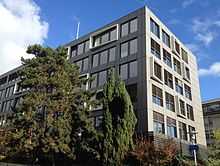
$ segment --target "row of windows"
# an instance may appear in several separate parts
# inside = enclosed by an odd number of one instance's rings
[[[84,53],[88,51],[89,51],[89,49],[90,41],[88,40],[86,41],[81,43],[76,46],[72,47],[71,50],[71,57],[72,57],[83,54]]]
[[[189,99],[190,100],[192,100],[191,88],[186,84],[185,84],[180,80],[177,78],[173,79],[173,75],[166,70],[162,70],[162,67],[156,62],[154,62],[154,72],[153,70],[155,77],[156,77],[160,80],[161,80],[162,82],[164,77],[164,81],[165,85],[166,85],[172,89],[173,89],[174,86],[173,85],[174,80],[175,80],[175,88],[176,92],[182,95],[184,94],[184,89],[185,91],[185,97]]]
[[[121,25],[121,37],[127,36],[128,34],[136,32],[138,28],[138,23],[137,19],[132,19],[134,20],[131,20]]]
[[[92,47],[96,47],[109,42],[113,41],[117,39],[117,28],[116,26],[99,34],[93,37]],[[130,20],[125,23],[122,24],[120,29],[121,35],[121,37],[127,36],[129,34],[136,32],[138,28],[138,22],[137,18]],[[83,54],[84,53],[88,51],[90,47],[90,40],[85,41],[77,45],[72,47],[71,50],[71,57],[72,57]]]
[[[131,78],[137,77],[137,61],[133,61],[125,64],[120,65],[120,67],[119,71],[121,79],[124,80]],[[93,73],[91,76],[93,77],[93,80],[90,85],[90,88],[95,88],[101,86],[103,86],[105,84],[107,77],[108,72],[105,70],[97,73]]]
[[[154,131],[156,133],[161,134],[165,134],[165,126],[164,115],[160,113],[154,111],[153,113]],[[167,116],[166,118],[167,124],[167,133],[166,133],[169,137],[173,137],[177,138],[177,125],[176,120]],[[178,121],[179,127],[179,138],[187,141],[188,139],[187,129],[187,125],[185,123],[179,122]],[[195,131],[195,128],[189,125],[188,128],[189,133],[193,133],[191,132]],[[192,138],[190,134],[189,135],[189,141],[192,141]]]
[[[172,61],[172,57],[170,53],[166,50],[163,47],[163,62],[171,68],[175,69],[173,70],[175,71],[179,74],[181,74],[179,75],[185,74],[185,78],[188,80],[190,80],[190,71],[188,67],[184,66],[183,67],[185,69],[182,69],[182,67],[181,62],[175,58],[173,56],[173,63]],[[152,39],[151,40],[151,53],[156,57],[161,60],[161,55],[160,46],[157,42]],[[183,70],[185,71],[182,71]]]
[[[113,47],[108,49],[93,55],[92,58],[92,67],[96,67],[101,65],[105,65],[111,62],[115,61],[116,57],[116,47]],[[120,49],[121,54],[121,58],[123,58],[132,55],[136,54],[138,50],[137,49],[137,38],[136,38],[129,41],[122,43]],[[85,58],[85,59],[75,62],[79,67],[80,72],[86,71],[88,68],[88,58]]]
[[[111,48],[101,52],[94,55],[93,54],[92,61],[92,67],[96,67],[100,65],[102,65],[115,61],[116,55],[116,47],[112,47],[114,48]]]
[[[102,33],[97,35],[94,37],[93,38],[93,47],[96,47],[107,43],[111,41],[113,41],[117,39],[117,28],[115,27]]]
[[[194,117],[193,108],[192,106],[186,103],[182,100],[180,99],[176,99],[180,101],[176,101],[178,104],[179,102],[178,106],[180,110],[181,115],[182,115],[193,121],[194,121]],[[164,106],[164,100],[163,93],[162,89],[159,88],[154,85],[152,85],[152,99],[153,103],[154,103],[162,107]],[[175,101],[174,96],[170,94],[167,92],[165,92],[165,108],[168,110],[175,112],[176,110],[175,105]]]
[[[182,51],[181,52],[182,60],[186,62],[187,64],[188,62],[188,53],[182,48],[180,49],[180,47],[179,43],[175,40],[174,44],[174,48],[177,53],[178,53],[177,56],[181,55],[180,54],[180,50]],[[160,39],[160,28],[158,24],[151,18],[150,21],[150,28],[151,32],[155,35]],[[169,47],[170,49],[171,47],[171,39],[170,35],[169,35],[165,32],[166,31],[162,29],[162,39],[163,43]]]

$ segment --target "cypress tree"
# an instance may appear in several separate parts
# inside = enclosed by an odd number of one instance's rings
[[[137,120],[135,116],[133,108],[130,97],[126,89],[123,81],[111,71],[110,77],[108,79],[107,83],[104,88],[104,99],[103,103],[104,107],[103,133],[103,154],[102,159],[103,165],[122,165],[123,160],[127,151],[133,148],[133,136]]]

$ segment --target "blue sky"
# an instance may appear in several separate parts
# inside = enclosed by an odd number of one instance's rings
[[[204,33],[201,29],[209,25],[204,25],[201,23],[211,24],[205,22],[214,21],[220,21],[220,0],[202,0],[204,1],[196,0],[119,0],[110,0],[106,1],[100,0],[64,0],[60,1],[42,0],[35,1],[41,7],[41,17],[48,22],[50,26],[47,40],[45,42],[46,45],[55,46],[71,41],[75,37],[77,24],[76,17],[80,20],[81,24],[80,31],[80,36],[110,22],[117,18],[145,5],[147,5],[180,39],[192,49],[198,58],[199,68],[209,69],[211,65],[217,62],[220,62],[220,46],[219,48],[220,39],[218,35],[220,35],[220,26],[212,26],[205,28]],[[204,100],[212,98],[220,97],[220,73],[210,74],[200,76],[200,82],[202,97]],[[208,33],[217,34],[212,41],[201,40],[199,37],[200,32],[205,38],[209,38]],[[201,22],[197,29],[196,26]]]
[[[200,70],[200,82],[202,97],[203,100],[220,97],[220,54],[219,56],[220,49],[219,45],[220,41],[220,0],[139,0],[20,0],[25,3],[28,1],[31,5],[35,7],[35,15],[38,16],[38,26],[41,31],[42,38],[36,40],[36,41],[45,45],[53,47],[66,43],[74,39],[76,34],[77,20],[78,18],[81,24],[80,31],[80,36],[81,36],[102,26],[134,10],[146,5],[168,26],[174,34],[194,52],[197,57]],[[4,0],[0,0],[0,15],[1,13],[1,2],[4,7]],[[10,1],[16,2],[12,0],[7,0],[6,4]],[[14,9],[9,7],[6,9]],[[1,71],[1,64],[0,66],[0,73]],[[1,33],[1,27],[0,29],[0,35]],[[37,3],[33,5],[34,2]]]

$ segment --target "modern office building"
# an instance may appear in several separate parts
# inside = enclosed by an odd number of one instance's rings
[[[148,133],[154,136],[167,136],[179,140],[183,143],[189,143],[191,140],[190,131],[197,131],[197,143],[202,146],[206,146],[206,142],[199,84],[196,58],[174,34],[145,6],[95,31],[85,35],[65,45],[68,49],[69,60],[73,63],[77,64],[80,68],[81,75],[87,77],[94,77],[94,80],[88,85],[88,89],[101,91],[106,80],[109,69],[113,68],[126,83],[126,87],[131,97],[135,110],[136,115],[138,119],[137,130],[138,133]],[[0,101],[2,105],[2,113],[8,107],[6,103],[12,98],[6,98],[7,90],[10,86],[10,77],[12,71],[0,77],[0,84],[5,83],[1,89],[4,89],[3,96],[4,99]],[[102,109],[97,109],[93,111],[94,124],[98,127],[102,119]]]
[[[214,139],[213,138],[215,129],[216,130],[220,130],[220,99],[214,99],[212,100],[204,101],[202,104],[204,117],[205,131],[207,143],[207,145],[209,145],[213,143]]]

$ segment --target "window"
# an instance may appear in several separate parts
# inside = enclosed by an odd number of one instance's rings
[[[152,91],[153,103],[154,103],[160,106],[163,106],[163,94],[162,89],[159,88],[154,85],[152,85]]]
[[[121,37],[127,36],[129,31],[129,23],[128,22],[123,24],[122,23],[121,30]]]
[[[178,54],[180,54],[180,46],[178,42],[176,40],[175,43],[175,49]]]
[[[161,75],[162,71],[161,66],[155,62],[154,63],[154,73],[157,78],[161,80],[162,80],[162,73]]]
[[[106,51],[101,52],[100,57],[100,65],[106,64],[108,60],[108,50],[104,50]]]
[[[166,92],[165,94],[166,102],[166,109],[170,110],[171,111],[175,112],[174,96]]]
[[[101,37],[101,43],[105,43],[109,41],[109,33],[105,32],[107,33],[104,33]]]
[[[82,70],[84,71],[88,70],[88,58],[84,58],[86,59],[83,59],[83,66]]]
[[[126,64],[124,64],[120,66],[120,76],[122,80],[127,80],[125,79],[136,77],[137,75],[137,61],[134,61]]]
[[[137,31],[138,23],[137,19],[134,19],[130,21],[130,33],[133,33]]]
[[[174,137],[172,138],[176,137],[175,138],[177,137],[177,133],[176,120],[169,117],[167,117],[167,135],[170,137]]]
[[[173,89],[173,78],[172,74],[165,70],[164,71],[164,79],[165,85],[166,85],[171,88]]]
[[[82,72],[88,70],[88,58],[86,58],[82,60],[76,62],[76,64],[79,68],[79,72]]]
[[[133,33],[137,31],[138,24],[136,23],[138,23],[137,19],[132,19],[134,20],[131,20],[121,25],[121,37],[127,36],[129,33]]]
[[[77,47],[75,45],[73,48],[72,46],[71,57],[73,57],[77,55]]]
[[[193,121],[194,121],[194,116],[193,107],[191,105],[187,104],[187,118]]]
[[[164,63],[165,63],[170,67],[172,68],[172,63],[171,54],[167,51],[164,49],[163,50],[163,59]]]
[[[160,134],[164,134],[165,133],[164,122],[164,115],[161,114],[154,111],[153,113],[154,127],[154,132]]]
[[[157,57],[157,58],[161,59],[160,50],[160,46],[157,42],[152,39],[151,40],[151,53]]]
[[[103,44],[105,44],[109,42],[113,41],[117,39],[117,28],[116,26],[103,32],[101,32],[98,34],[94,36],[92,36],[92,46],[95,47],[99,46]]]
[[[192,99],[191,89],[188,85],[184,84],[185,94],[186,98],[190,99],[191,101]]]
[[[85,43],[85,52],[89,51],[90,45],[90,40],[87,40]]]
[[[93,80],[92,80],[90,84],[90,88],[96,88],[97,86],[97,73],[93,74],[91,76]]]
[[[137,53],[137,39],[134,39],[130,41],[130,55]]]
[[[82,43],[78,45],[77,54],[78,55],[80,55],[84,53],[84,43]]]
[[[100,36],[96,36],[95,38],[94,36],[94,41],[93,46],[95,47],[100,45],[101,44],[100,39],[101,39]]]
[[[128,64],[123,64],[125,65],[121,65],[120,68],[120,76],[122,80],[124,80],[128,79]]]
[[[151,32],[157,36],[159,39],[160,37],[160,32],[159,25],[152,19],[150,19],[150,26]]]
[[[118,40],[117,39],[117,29],[116,28],[110,31],[110,41]]]
[[[182,81],[177,78],[175,78],[175,82],[176,92],[181,93],[179,94],[183,95],[183,85]]]
[[[194,134],[193,134],[195,131],[195,127],[193,127],[189,125],[188,127],[189,131],[189,141],[195,143],[196,143],[196,140],[194,140],[195,136],[193,139]]]
[[[98,66],[99,60],[99,54],[95,54],[94,56],[93,54],[92,65],[94,67]]]
[[[164,44],[166,44],[169,48],[170,46],[170,37],[163,29],[162,31],[162,39]]]
[[[137,76],[137,61],[133,61],[135,62],[130,62],[129,65],[129,78],[132,78]]]
[[[190,71],[188,67],[185,67],[185,75],[188,80],[192,79],[190,77]]]
[[[185,102],[180,99],[179,101],[180,103],[180,113],[185,116],[186,116],[185,106]]]
[[[188,55],[186,51],[182,48],[181,51],[182,56],[182,60],[186,62],[187,64],[188,62]]]
[[[98,82],[98,86],[103,86],[105,84],[107,77],[107,71],[103,71],[97,74],[99,75],[98,79],[99,77]]]
[[[136,54],[137,52],[137,39],[132,39],[134,40],[131,40],[127,42],[121,44],[121,58],[126,57],[129,55]]]
[[[116,51],[115,49],[117,48],[113,47],[112,48],[105,50],[99,53],[93,55],[92,62],[92,67],[97,67],[99,65],[103,65],[108,63],[109,62],[115,61]]]
[[[121,52],[121,58],[128,56],[128,42],[121,44],[121,50],[120,48]]]
[[[179,122],[179,129],[180,139],[186,140],[187,142],[187,131],[186,124],[181,122]]]
[[[109,53],[109,62],[115,61],[116,52],[116,48],[114,47],[112,48],[110,48]]]
[[[181,64],[178,60],[174,58],[174,69],[177,73],[181,75]]]

